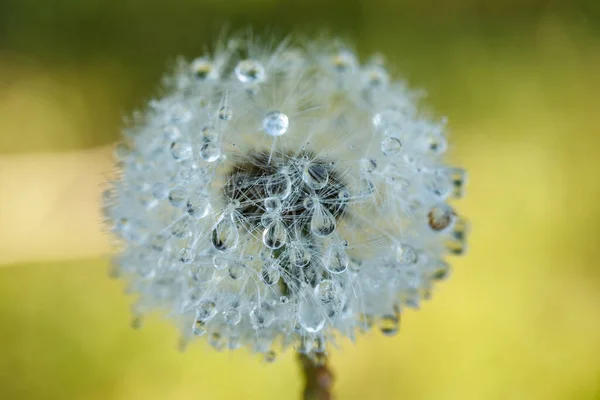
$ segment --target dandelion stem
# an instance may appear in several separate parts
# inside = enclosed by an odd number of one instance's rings
[[[331,392],[331,387],[333,386],[334,376],[327,364],[327,357],[323,354],[318,354],[315,358],[302,354],[298,354],[305,380],[305,385],[303,395],[303,400],[332,400],[333,396]],[[316,358],[319,362],[315,362]]]

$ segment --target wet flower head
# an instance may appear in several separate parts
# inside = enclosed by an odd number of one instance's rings
[[[435,281],[447,278],[450,268],[443,257],[464,252],[467,226],[449,203],[449,199],[461,197],[465,180],[465,171],[445,165],[441,158],[447,147],[444,121],[431,120],[417,105],[417,95],[390,77],[379,56],[362,63],[344,43],[323,41],[294,44],[262,45],[253,39],[237,38],[218,46],[214,53],[188,62],[182,60],[165,80],[165,96],[151,101],[146,110],[135,115],[116,154],[120,173],[105,194],[105,212],[109,225],[119,239],[116,272],[130,283],[129,291],[139,296],[133,310],[137,316],[161,309],[179,325],[185,342],[202,335],[217,349],[247,346],[273,360],[275,352],[292,345],[302,353],[322,353],[339,335],[351,338],[375,325],[386,335],[396,334],[402,309],[418,307],[421,300],[429,298]]]

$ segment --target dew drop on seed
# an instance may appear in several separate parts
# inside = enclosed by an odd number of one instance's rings
[[[461,168],[452,168],[448,171],[453,187],[453,192],[452,194],[454,198],[462,198],[464,194],[464,189],[466,182],[467,178],[467,174],[465,170]]]
[[[220,256],[214,256],[212,261],[214,266],[217,270],[223,270],[228,267],[228,262],[227,258]]]
[[[298,308],[298,321],[304,330],[309,333],[316,333],[322,330],[325,324],[326,319],[322,309],[315,304],[307,300],[301,302]]]
[[[152,194],[156,200],[163,200],[167,198],[169,194],[168,186],[163,183],[155,183],[152,187]]]
[[[377,324],[379,329],[384,335],[389,336],[393,336],[397,334],[399,330],[400,319],[398,315],[383,315],[379,320]]]
[[[166,125],[163,129],[163,137],[168,141],[173,142],[180,138],[181,134],[181,133],[178,127],[174,125]]]
[[[265,246],[271,249],[278,249],[282,247],[285,243],[287,238],[286,228],[282,221],[277,219],[268,226],[263,232],[262,240]]]
[[[188,122],[192,119],[192,112],[184,106],[180,104],[176,104],[171,107],[170,112],[170,122],[178,124],[184,124]]]
[[[335,274],[339,274],[343,272],[348,268],[349,262],[349,258],[345,250],[341,245],[337,244],[333,244],[326,250],[323,259],[323,263],[325,267],[330,273]]]
[[[196,320],[205,322],[209,320],[215,316],[217,311],[216,306],[214,302],[209,300],[205,300],[200,303],[197,308],[196,315]]]
[[[189,143],[177,141],[173,141],[171,145],[171,154],[173,158],[177,161],[182,161],[190,159],[192,156],[192,151],[193,151],[192,147]]]
[[[402,244],[397,247],[397,252],[396,256],[398,263],[402,266],[408,266],[416,264],[418,260],[418,254],[415,248],[406,244]]]
[[[213,68],[214,70],[213,64],[209,59],[205,57],[201,57],[196,59],[192,61],[191,66],[191,71],[195,78],[200,79],[198,80],[203,80],[207,79],[213,75]]]
[[[192,248],[188,247],[184,247],[180,252],[179,257],[180,262],[184,264],[189,264],[193,262],[195,258],[195,252]]]
[[[276,358],[277,355],[275,351],[271,350],[264,353],[264,358],[265,362],[269,363],[273,363],[276,359]]]
[[[381,145],[381,149],[384,155],[389,156],[391,156],[399,154],[402,149],[402,144],[399,139],[391,137],[387,137],[382,140]]]
[[[228,271],[229,277],[234,280],[238,280],[243,278],[245,274],[246,270],[245,266],[241,263],[237,262],[229,266]]]
[[[319,204],[317,204],[313,207],[310,226],[312,232],[316,235],[320,237],[324,237],[330,235],[335,230],[336,224],[335,219],[329,210]]]
[[[168,199],[171,205],[177,208],[182,208],[187,202],[187,192],[182,188],[175,188],[170,191],[168,195]]]
[[[231,216],[224,216],[216,225],[212,232],[212,244],[218,251],[225,252],[232,250],[237,246],[239,239],[239,233],[236,225]]]
[[[286,199],[291,193],[292,189],[292,184],[291,179],[289,175],[284,173],[277,173],[268,177],[266,184],[266,190],[267,194],[271,197],[276,197],[282,200]]]
[[[192,235],[187,218],[183,218],[171,225],[171,231],[172,235],[178,238],[190,237]]]
[[[289,120],[288,116],[284,113],[277,111],[273,111],[268,113],[267,113],[263,119],[262,124],[263,130],[269,135],[275,137],[280,136],[284,134],[288,131],[289,125]]]
[[[228,121],[232,119],[233,115],[233,112],[230,107],[224,106],[219,109],[218,118],[223,121]]]
[[[192,333],[196,336],[200,336],[204,335],[207,332],[206,327],[204,322],[200,320],[194,320],[194,322],[192,326]]]
[[[431,267],[432,272],[430,277],[435,280],[444,280],[448,278],[451,272],[451,268],[449,264],[442,260],[436,260]]]
[[[204,144],[201,148],[199,152],[200,156],[204,161],[209,162],[213,162],[217,160],[221,155],[221,151],[219,146],[211,142]]]
[[[203,142],[208,143],[212,143],[217,141],[218,137],[218,133],[216,129],[214,127],[210,126],[207,126],[203,127],[201,132],[202,134],[202,138]]]
[[[234,70],[237,79],[243,83],[255,83],[264,81],[266,77],[266,73],[264,68],[262,64],[255,60],[249,59],[239,61]]]
[[[337,295],[337,287],[335,283],[331,280],[327,279],[322,281],[317,285],[315,289],[315,293],[317,297],[321,302],[326,303],[330,303],[334,301]]]
[[[310,187],[314,189],[321,189],[326,186],[328,182],[329,174],[326,168],[322,164],[314,163],[309,163],[304,168],[302,177],[304,182]]]
[[[267,213],[276,214],[280,212],[282,207],[281,201],[280,198],[276,197],[269,197],[264,200],[264,206]]]
[[[431,153],[435,155],[439,155],[444,153],[446,151],[447,147],[447,143],[446,139],[442,136],[432,136],[428,138],[427,143],[427,150]]]
[[[454,213],[451,207],[444,203],[441,203],[430,210],[428,214],[428,222],[430,227],[435,231],[441,231],[450,226],[454,219]]]
[[[275,285],[279,280],[281,275],[278,269],[274,269],[269,267],[270,266],[265,265],[262,269],[261,274],[261,280],[266,284],[270,286]]]
[[[301,268],[307,266],[310,262],[311,258],[311,254],[309,250],[306,246],[301,243],[296,243],[289,247],[288,251],[290,260],[294,266]]]
[[[362,172],[370,173],[370,172],[374,171],[377,167],[377,163],[374,159],[370,159],[364,158],[360,160],[360,168]]]
[[[236,308],[234,307],[230,307],[232,308],[227,309],[224,314],[224,318],[226,323],[231,326],[236,326],[241,320],[241,315],[240,311]]]
[[[340,73],[344,73],[353,70],[357,67],[358,62],[355,55],[351,51],[344,49],[333,55],[332,60],[332,64],[335,70]]]
[[[250,320],[254,329],[258,329],[265,328],[269,326],[273,323],[275,316],[270,306],[264,304],[254,308],[250,313]]]
[[[188,199],[186,206],[186,210],[189,216],[196,219],[201,219],[207,216],[210,210],[210,204],[207,197],[202,194],[197,194]]]
[[[193,280],[199,283],[202,283],[210,281],[213,277],[215,271],[210,268],[206,267],[201,267],[197,266],[190,270],[190,275]]]

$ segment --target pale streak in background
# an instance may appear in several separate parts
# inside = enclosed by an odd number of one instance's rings
[[[108,251],[109,237],[103,233],[102,217],[100,211],[100,193],[112,168],[110,149],[102,148],[92,150],[61,153],[13,155],[0,155],[0,186],[2,193],[0,200],[0,266],[31,261],[43,261],[79,258],[95,257]]]

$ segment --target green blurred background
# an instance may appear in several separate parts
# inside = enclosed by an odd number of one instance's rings
[[[0,0],[0,399],[297,399],[302,383],[291,351],[269,365],[244,351],[217,353],[202,342],[192,345],[185,354],[178,352],[175,328],[159,318],[150,318],[138,332],[129,327],[129,305],[133,298],[123,295],[123,283],[107,279],[107,239],[102,230],[98,199],[102,184],[112,168],[109,145],[118,139],[122,118],[151,97],[166,66],[177,55],[198,56],[228,25],[232,31],[252,25],[256,32],[312,32],[324,29],[354,41],[361,56],[377,50],[386,55],[390,66],[414,86],[428,90],[428,104],[439,114],[449,116],[452,148],[448,157],[471,172],[467,196],[457,207],[472,220],[473,232],[467,257],[453,260],[454,274],[419,312],[405,312],[400,335],[390,339],[373,332],[331,353],[337,377],[335,391],[340,399],[600,399],[600,273],[597,250],[600,243],[600,1],[495,0],[342,0],[338,1],[218,0]]]

